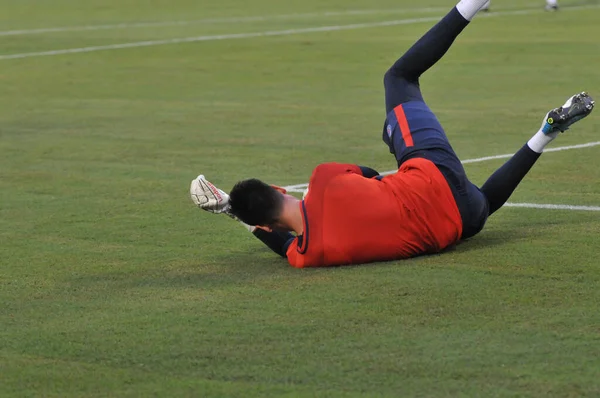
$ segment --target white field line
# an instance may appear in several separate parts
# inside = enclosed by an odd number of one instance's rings
[[[300,19],[313,18],[323,18],[341,16],[360,16],[384,14],[415,13],[427,13],[445,11],[448,7],[429,7],[425,8],[406,8],[384,9],[375,9],[334,11],[315,13],[302,13],[258,16],[217,18],[212,18],[193,20],[159,21],[135,22],[112,24],[56,27],[24,29],[0,31],[0,36],[32,35],[37,34],[67,32],[85,31],[108,30],[138,28],[201,25],[237,23],[245,23]]]
[[[600,141],[582,144],[545,149],[544,153],[552,152],[556,152],[575,149],[579,149],[597,146],[600,146]],[[462,164],[466,164],[473,163],[483,162],[491,160],[504,159],[512,157],[515,154],[504,154],[502,155],[497,155],[477,158],[469,159],[461,161]],[[287,191],[291,192],[302,193],[307,187],[309,183],[303,183],[284,187]],[[392,170],[380,173],[382,175],[387,175],[395,173],[398,170]]]
[[[548,204],[518,203],[505,203],[504,207],[514,207],[540,209],[564,210],[577,211],[600,211],[600,206],[576,206],[570,205]],[[544,152],[554,152],[592,147],[600,145],[600,141],[583,144],[546,149]],[[509,158],[513,156],[513,154],[506,154],[500,155],[469,159],[462,161],[463,164],[482,162],[493,160]],[[302,193],[308,187],[308,183],[285,186],[284,188],[289,192]],[[383,175],[395,174],[396,170],[392,170],[381,173]]]
[[[433,22],[438,21],[441,17],[430,17],[426,18],[420,18],[391,21],[345,25],[341,25],[271,31],[267,31],[248,33],[214,35],[146,41],[77,48],[46,51],[4,55],[0,55],[0,60],[17,59],[33,57],[62,55],[67,54],[82,53],[109,50],[154,46],[209,41],[236,39],[243,39],[263,37],[292,35],[306,33],[325,32],[389,26],[427,22]]]
[[[600,145],[600,141],[596,141],[598,142],[593,142],[582,144],[552,148],[545,149],[544,153],[561,151],[575,149],[579,149],[597,146]],[[469,159],[462,161],[463,164],[476,163],[484,161],[499,159],[504,159],[509,158],[513,156],[513,154],[502,154],[504,155],[499,155],[479,158]]]
[[[345,25],[339,25],[305,28],[232,34],[213,35],[135,42],[106,45],[36,52],[0,55],[0,60],[19,59],[23,58],[81,53],[110,50],[186,43],[208,41],[235,39],[242,39],[263,37],[280,36],[320,32],[328,32],[390,26],[404,25],[428,22],[437,22],[442,16],[418,18],[396,20],[368,23],[361,23]],[[523,15],[541,12],[539,8],[534,9],[500,12],[494,12],[484,15],[484,17],[490,17],[516,15]],[[583,6],[564,8],[563,11],[572,10],[579,10],[600,8],[600,5],[591,5],[587,6]]]
[[[507,207],[528,208],[539,209],[564,210],[577,211],[600,211],[600,206],[577,206],[567,205],[545,204],[521,203],[505,203],[504,206]]]

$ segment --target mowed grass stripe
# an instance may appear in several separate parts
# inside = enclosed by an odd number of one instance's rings
[[[254,38],[291,35],[309,33],[328,32],[360,29],[404,25],[438,21],[442,16],[434,17],[416,18],[367,23],[361,23],[345,25],[336,25],[306,28],[232,34],[210,35],[159,40],[155,40],[86,47],[14,54],[0,55],[0,60],[20,59],[25,58],[63,55],[122,49],[187,43],[209,41]],[[488,18],[492,17],[518,15],[525,15],[542,12],[539,8],[522,10],[490,13],[482,16]],[[587,5],[568,8],[564,10],[576,10],[595,9],[600,8],[600,5]]]

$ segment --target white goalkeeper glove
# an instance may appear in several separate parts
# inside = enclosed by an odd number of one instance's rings
[[[250,232],[254,232],[256,228],[244,223],[231,213],[230,214],[229,195],[207,180],[203,175],[199,175],[196,179],[192,180],[190,187],[190,195],[193,202],[200,208],[209,212],[217,214],[224,214],[238,221]]]
[[[209,212],[218,214],[221,213],[228,213],[230,207],[229,202],[229,195],[215,186],[204,177],[204,175],[199,175],[196,179],[192,180],[190,187],[190,195],[193,202],[200,208]]]

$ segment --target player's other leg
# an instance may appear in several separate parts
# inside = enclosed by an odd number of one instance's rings
[[[386,110],[386,114],[390,112],[397,106],[408,101],[423,100],[419,86],[419,77],[436,63],[449,49],[456,38],[468,24],[478,11],[483,7],[487,0],[461,0],[448,14],[413,45],[403,56],[399,58],[385,74],[384,79]]]
[[[443,130],[436,117],[425,104],[420,90],[419,81],[420,76],[437,62],[449,49],[454,41],[467,25],[480,8],[485,4],[487,0],[461,0],[445,17],[434,26],[413,45],[391,66],[384,76],[386,116],[382,136],[383,140],[395,156],[399,166],[410,152],[421,148],[446,147],[453,153]],[[405,140],[406,132],[399,131],[405,117],[414,139]],[[404,109],[408,102],[413,109]]]
[[[546,146],[557,137],[559,133],[567,130],[571,125],[589,115],[594,107],[594,100],[584,92],[573,96],[561,107],[551,110],[546,116],[540,129],[520,150],[489,178],[481,188],[481,192],[485,195],[488,201],[490,215],[500,208],[509,198],[518,185],[540,156]]]
[[[399,167],[405,161],[414,157],[426,158],[435,164],[447,180],[457,204],[463,223],[463,238],[470,237],[481,230],[488,214],[487,201],[481,192],[468,181],[464,168],[451,146],[440,123],[425,103],[421,94],[419,83],[420,76],[444,56],[458,36],[488,0],[461,0],[448,14],[413,45],[403,56],[398,59],[386,73],[384,78],[386,111],[387,115],[383,131],[383,139],[395,156]]]

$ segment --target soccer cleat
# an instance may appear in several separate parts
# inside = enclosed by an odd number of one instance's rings
[[[553,11],[558,11],[558,5],[546,5],[545,8],[546,11],[555,12]]]
[[[573,124],[589,115],[593,110],[595,102],[585,91],[569,98],[564,105],[558,108],[551,110],[546,116],[545,122],[542,128],[543,133],[547,135],[558,132],[564,132]]]

